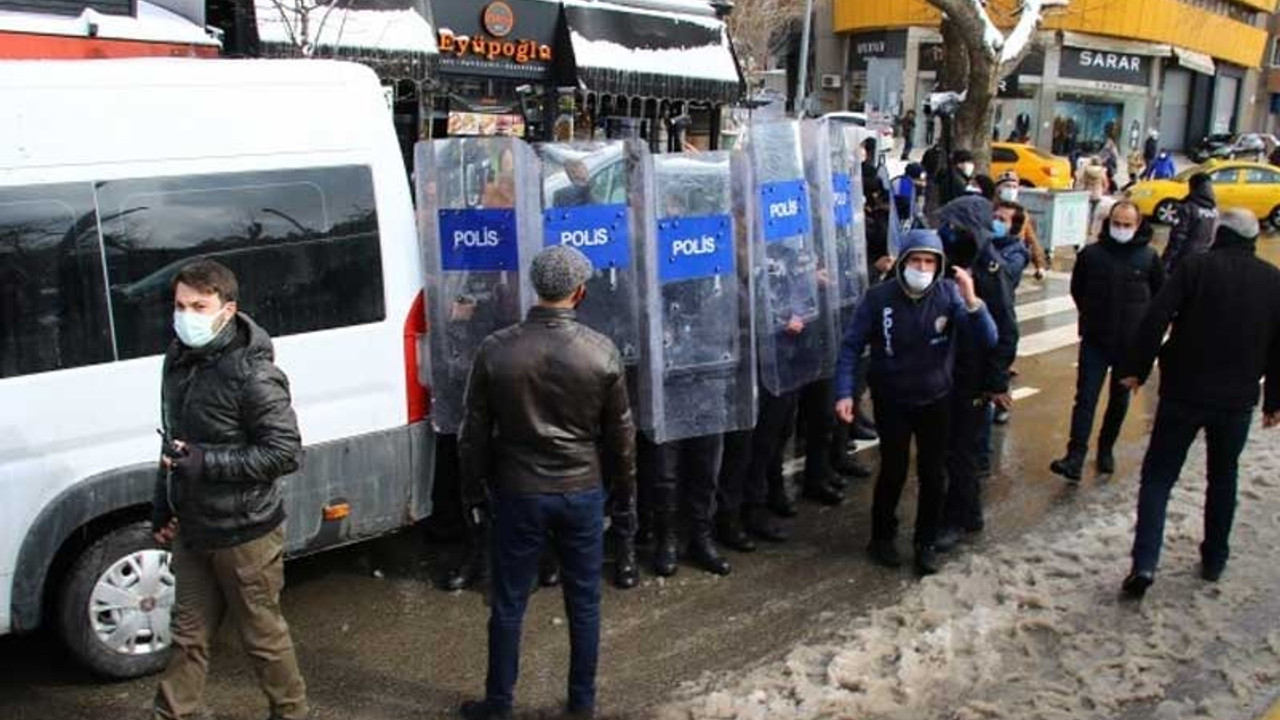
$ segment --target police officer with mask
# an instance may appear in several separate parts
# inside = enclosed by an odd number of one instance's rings
[[[939,234],[931,230],[915,230],[905,235],[901,257],[896,266],[896,282],[884,282],[869,290],[843,341],[836,373],[836,415],[846,423],[854,421],[854,377],[866,346],[871,347],[869,379],[881,442],[881,467],[873,498],[871,556],[877,563],[894,568],[902,563],[895,544],[897,525],[896,511],[907,476],[911,438],[917,442],[917,464],[920,486],[915,531],[915,569],[920,576],[937,572],[936,542],[945,488],[944,462],[950,423],[950,397],[953,381],[954,354],[959,326],[967,324],[985,346],[995,345],[996,324],[975,291],[972,277],[964,269],[954,269],[955,280],[942,279],[946,259]]]

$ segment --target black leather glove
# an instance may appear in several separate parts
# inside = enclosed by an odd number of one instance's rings
[[[172,461],[173,472],[182,480],[193,484],[201,481],[205,467],[204,458],[205,453],[199,446],[187,444],[183,454]]]

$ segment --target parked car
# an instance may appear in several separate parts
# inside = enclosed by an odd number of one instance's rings
[[[1265,133],[1244,133],[1239,135],[1225,134],[1214,134],[1206,137],[1190,152],[1190,158],[1197,163],[1204,163],[1211,159],[1229,160],[1238,158],[1264,161],[1280,142],[1275,136]]]
[[[1011,170],[1017,174],[1023,186],[1050,189],[1070,189],[1072,185],[1072,175],[1069,159],[1049,154],[1029,144],[1007,143],[992,143],[991,178],[997,178],[1001,173]]]
[[[1220,207],[1240,207],[1250,210],[1260,219],[1280,229],[1280,168],[1260,163],[1240,161],[1212,161],[1183,171],[1172,179],[1141,181],[1130,188],[1126,195],[1142,213],[1166,225],[1174,221],[1176,204],[1188,194],[1188,179],[1196,172],[1205,172],[1209,174]]]
[[[158,670],[166,661],[174,583],[167,552],[154,543],[149,522],[160,449],[156,437],[162,357],[172,338],[170,283],[177,269],[197,256],[218,259],[241,276],[240,306],[273,335],[277,363],[288,375],[306,451],[302,469],[284,479],[287,555],[311,553],[400,529],[429,514],[434,450],[423,371],[425,322],[419,245],[405,167],[380,82],[366,66],[321,60],[195,60],[0,61],[0,280],[0,459],[0,635],[50,627],[79,662],[104,677],[134,677]]]

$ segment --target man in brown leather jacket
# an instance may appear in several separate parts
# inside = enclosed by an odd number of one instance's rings
[[[557,245],[537,254],[529,272],[539,300],[522,323],[493,333],[481,344],[474,361],[465,396],[465,414],[458,438],[464,501],[472,514],[491,512],[493,544],[488,670],[485,700],[463,703],[461,714],[467,718],[510,718],[518,667],[522,620],[544,544],[551,542],[562,567],[562,583],[569,619],[571,655],[568,689],[568,713],[576,718],[593,716],[600,627],[600,579],[604,540],[605,491],[601,477],[612,478],[611,502],[624,502],[633,496],[635,483],[634,432],[621,354],[610,339],[575,321],[574,307],[583,300],[592,264],[580,251]]]

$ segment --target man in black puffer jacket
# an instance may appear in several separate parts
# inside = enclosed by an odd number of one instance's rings
[[[1131,350],[1120,372],[1124,386],[1135,391],[1148,377],[1158,352],[1161,372],[1158,408],[1142,468],[1131,572],[1122,585],[1125,595],[1140,598],[1153,582],[1161,549],[1167,503],[1192,443],[1203,428],[1207,447],[1204,540],[1200,547],[1202,579],[1216,582],[1225,570],[1236,502],[1239,455],[1245,447],[1260,392],[1259,380],[1265,377],[1262,426],[1269,429],[1280,425],[1280,269],[1254,255],[1260,226],[1252,213],[1238,208],[1225,211],[1210,252],[1186,260],[1151,304],[1134,337]]]
[[[178,338],[165,356],[161,400],[165,438],[153,509],[153,528],[158,542],[172,545],[171,565],[177,584],[172,621],[173,657],[159,684],[154,707],[155,717],[167,720],[193,717],[201,708],[211,639],[224,616],[232,617],[270,705],[271,718],[294,720],[309,715],[305,687],[278,599],[283,585],[283,508],[279,478],[298,469],[302,445],[286,376],[274,364],[270,336],[246,315],[237,312],[238,285],[234,273],[214,260],[198,260],[182,268],[174,279],[174,328]]]
[[[1176,224],[1171,228],[1168,244],[1164,252],[1163,259],[1166,274],[1171,274],[1183,259],[1195,254],[1206,252],[1213,241],[1218,219],[1218,208],[1210,176],[1205,173],[1195,173],[1189,180],[1190,191],[1187,197],[1178,204]]]
[[[1067,455],[1051,463],[1051,470],[1073,482],[1079,481],[1088,447],[1088,440],[1103,382],[1112,369],[1108,404],[1098,441],[1097,463],[1099,472],[1106,474],[1114,473],[1112,450],[1127,412],[1129,395],[1120,384],[1114,366],[1122,360],[1140,320],[1163,283],[1165,274],[1158,255],[1149,245],[1153,232],[1132,202],[1122,201],[1115,204],[1103,225],[1099,242],[1085,248],[1076,261],[1071,280],[1071,293],[1079,313],[1080,342],[1075,403],[1073,409]]]

